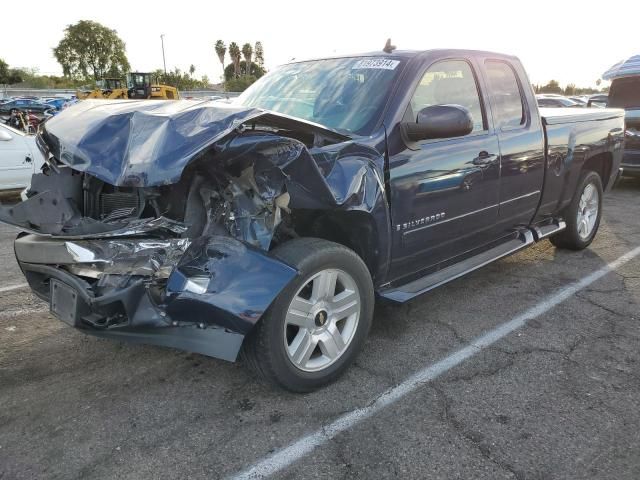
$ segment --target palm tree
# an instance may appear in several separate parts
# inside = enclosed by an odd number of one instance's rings
[[[253,52],[253,49],[250,43],[245,43],[242,48],[242,55],[244,56],[245,64],[245,76],[249,76],[251,68],[251,64]]]
[[[221,40],[217,40],[215,44],[215,51],[217,55],[222,66],[223,74],[223,80],[224,78],[224,62],[225,56],[227,49],[225,43]]]
[[[262,44],[260,41],[256,41],[254,49],[255,59],[255,61],[259,67],[264,67],[264,52]]]
[[[196,69],[195,65],[191,64],[189,68],[189,76],[192,77]]]
[[[234,68],[234,75],[236,79],[239,75],[241,55],[241,51],[239,47],[234,41],[229,44],[229,54],[233,62]]]

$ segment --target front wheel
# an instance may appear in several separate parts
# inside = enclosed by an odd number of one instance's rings
[[[374,306],[374,296],[372,282],[368,269],[360,257],[344,246],[320,239],[302,238],[287,242],[273,251],[274,256],[295,267],[299,272],[297,278],[282,291],[245,341],[243,357],[248,366],[260,376],[291,391],[306,392],[316,389],[336,379],[353,361],[363,345],[371,324]]]
[[[574,250],[580,250],[586,248],[594,239],[599,227],[602,211],[602,205],[603,189],[601,180],[599,175],[592,171],[586,171],[580,178],[574,197],[564,213],[567,226],[565,230],[551,237],[550,240],[556,247]]]

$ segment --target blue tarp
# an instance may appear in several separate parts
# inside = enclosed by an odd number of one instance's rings
[[[602,78],[605,80],[612,80],[615,78],[630,76],[640,75],[640,55],[636,55],[624,60],[619,62],[614,65],[605,72],[603,73]]]

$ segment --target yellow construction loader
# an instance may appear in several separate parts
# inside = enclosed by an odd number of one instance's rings
[[[179,99],[179,94],[176,87],[160,84],[156,84],[152,83],[152,73],[129,72],[127,76],[128,98],[133,99]]]
[[[126,74],[126,86],[124,86],[121,79],[113,78],[105,78],[97,83],[97,87],[91,91],[79,91],[75,94],[79,100],[92,99],[179,99],[179,94],[177,88],[167,85],[152,83],[152,73],[131,72]]]
[[[128,98],[128,91],[120,78],[104,78],[97,82],[97,86],[94,90],[88,91],[80,91],[76,92],[76,95],[79,100],[95,98],[93,99],[124,99]]]

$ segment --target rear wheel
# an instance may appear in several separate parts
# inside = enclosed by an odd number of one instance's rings
[[[273,255],[298,269],[300,274],[277,298],[245,341],[243,356],[247,365],[262,377],[287,389],[299,392],[311,391],[336,379],[353,361],[363,345],[370,327],[374,308],[374,298],[372,282],[366,265],[354,252],[341,245],[319,239],[305,238],[290,241],[273,251]]]
[[[564,213],[567,228],[561,232],[551,237],[550,240],[556,247],[577,250],[585,249],[594,239],[599,227],[601,217],[603,190],[602,183],[599,175],[592,171],[587,171],[581,176],[578,186],[571,203],[566,209]]]

